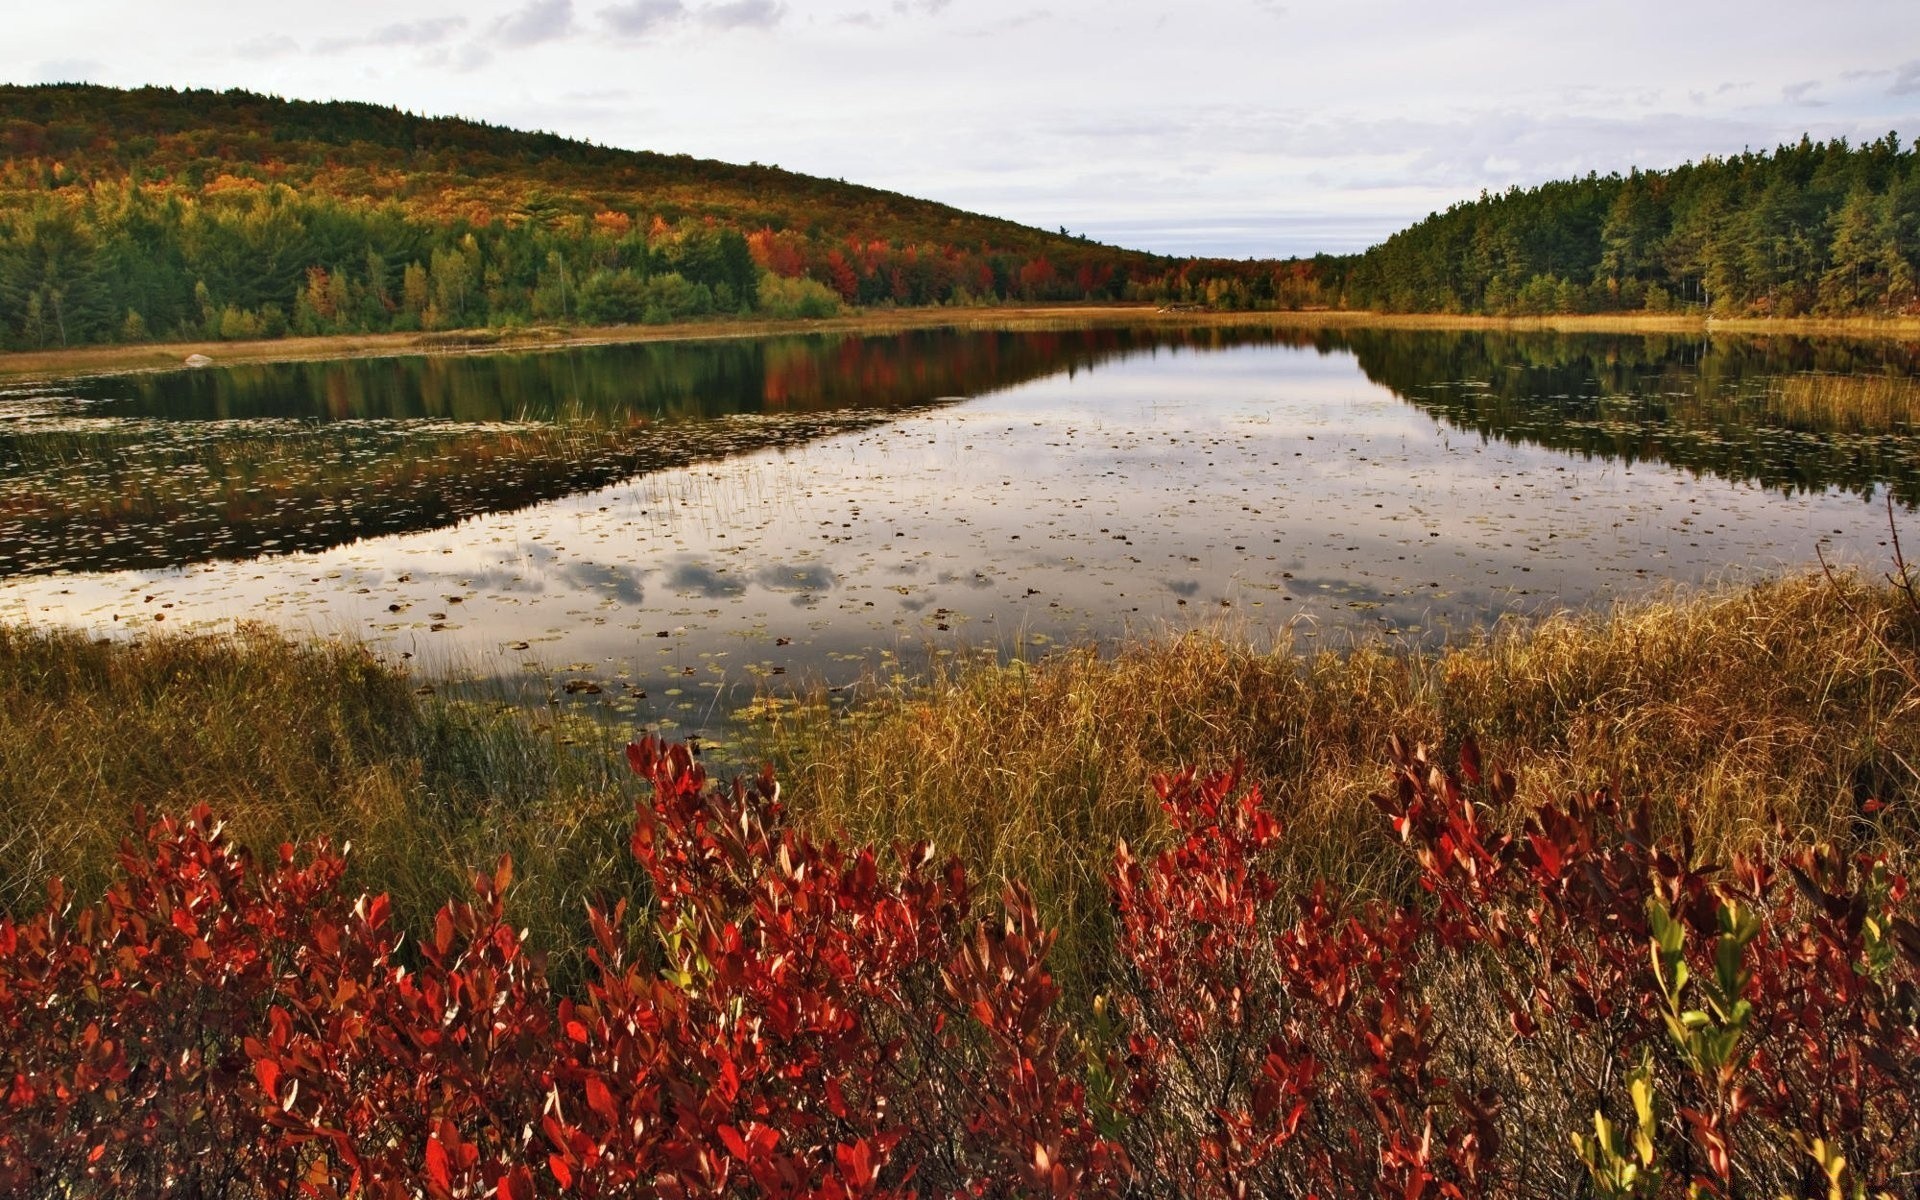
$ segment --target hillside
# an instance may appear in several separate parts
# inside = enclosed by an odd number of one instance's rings
[[[1347,283],[1349,304],[1392,311],[1509,314],[1696,308],[1723,316],[1880,315],[1920,310],[1920,155],[1892,134],[1865,145],[1811,141],[1654,171],[1552,182],[1462,202],[1395,235],[1358,258]]]
[[[560,137],[355,103],[291,101],[248,93],[53,85],[0,87],[0,346],[19,348],[181,337],[247,337],[567,322],[665,321],[720,311],[822,316],[842,305],[915,305],[993,300],[1176,300],[1222,307],[1264,307],[1310,299],[1311,265],[1177,260],[1124,250],[881,190],[759,166],[609,148]]]

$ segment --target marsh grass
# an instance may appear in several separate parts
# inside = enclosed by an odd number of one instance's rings
[[[1911,431],[1920,426],[1920,378],[1880,373],[1845,374],[1831,373],[1803,373],[1781,376],[1771,383],[1766,395],[1768,414],[1799,427],[1826,431],[1874,434]]]
[[[632,792],[609,753],[568,748],[517,709],[421,698],[411,680],[357,646],[325,641],[294,643],[266,630],[245,628],[230,636],[157,636],[133,642],[96,642],[81,634],[0,626],[0,910],[21,911],[42,902],[47,878],[59,874],[78,897],[98,896],[107,884],[117,848],[133,827],[133,812],[177,815],[204,801],[255,854],[272,855],[281,842],[327,838],[335,847],[351,843],[349,862],[356,886],[390,893],[407,928],[427,929],[438,905],[468,893],[472,873],[510,852],[518,867],[517,911],[540,943],[566,960],[585,936],[581,903],[591,889],[636,886],[628,845]]]
[[[1368,799],[1389,777],[1385,746],[1392,733],[1453,751],[1466,734],[1519,776],[1521,806],[1609,784],[1648,801],[1669,830],[1684,807],[1709,858],[1733,848],[1821,838],[1887,847],[1907,857],[1920,823],[1920,610],[1897,589],[1854,577],[1810,576],[1654,599],[1600,614],[1508,623],[1439,652],[1374,641],[1317,653],[1210,632],[1140,643],[1111,654],[1072,648],[1035,662],[947,659],[921,680],[872,681],[870,699],[850,710],[824,702],[761,706],[772,717],[743,741],[747,757],[773,760],[794,813],[815,831],[863,842],[930,840],[969,863],[988,892],[1000,881],[1023,880],[1061,933],[1055,964],[1073,997],[1098,987],[1108,939],[1107,875],[1118,840],[1152,852],[1167,834],[1149,782],[1156,773],[1242,761],[1289,826],[1281,877],[1293,888],[1323,877],[1349,895],[1396,896],[1411,884],[1406,860]],[[418,695],[415,682],[352,644],[291,641],[257,628],[222,637],[161,636],[126,642],[0,626],[0,910],[36,905],[49,875],[62,875],[80,897],[99,894],[137,805],[157,814],[208,802],[257,854],[316,836],[350,843],[354,886],[392,893],[399,916],[414,931],[504,852],[516,861],[514,909],[565,980],[584,947],[583,900],[646,894],[628,849],[633,789],[609,736],[566,736],[525,707]]]
[[[1385,741],[1392,734],[1454,750],[1466,734],[1519,776],[1521,808],[1568,792],[1612,785],[1649,801],[1668,828],[1684,807],[1706,854],[1808,836],[1901,845],[1916,829],[1920,787],[1920,614],[1892,587],[1812,575],[1745,588],[1670,595],[1601,614],[1508,624],[1441,652],[1406,651],[1378,643],[1309,655],[1200,633],[1101,655],[1085,648],[1008,666],[977,662],[945,668],[923,685],[894,686],[849,716],[815,705],[778,712],[765,739],[795,810],[812,825],[862,841],[931,840],[997,879],[1024,879],[1061,933],[1059,969],[1075,987],[1093,981],[1107,929],[1106,874],[1118,839],[1151,851],[1165,832],[1148,782],[1155,773],[1242,760],[1289,826],[1284,877],[1298,886],[1321,876],[1352,895],[1392,895],[1409,883],[1406,862],[1368,798],[1386,780]]]

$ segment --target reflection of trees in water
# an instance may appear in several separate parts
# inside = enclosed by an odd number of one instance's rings
[[[1488,437],[1633,462],[1649,460],[1790,492],[1837,488],[1865,495],[1885,484],[1907,505],[1920,504],[1920,351],[1898,342],[1805,339],[1352,330],[1322,334],[1320,345],[1353,351],[1365,375],[1443,421]]]
[[[881,336],[808,336],[597,347],[555,352],[283,364],[87,381],[33,402],[37,414],[0,433],[0,574],[144,568],[329,548],[364,537],[431,530],[482,514],[518,509],[647,473],[860,428],[942,399],[981,394],[1143,352],[1265,344],[1354,352],[1363,372],[1440,420],[1483,436],[1630,461],[1651,460],[1784,490],[1846,489],[1865,494],[1884,482],[1907,504],[1920,503],[1920,392],[1913,380],[1920,353],[1898,343],[1389,330],[1088,329],[1040,332],[924,330]]]
[[[652,472],[860,428],[942,399],[981,394],[1161,346],[1221,346],[1249,336],[1214,330],[1136,331],[1109,328],[1040,333],[916,331],[881,337],[839,336],[642,344],[534,354],[430,357],[268,365],[87,381],[65,390],[52,419],[18,422],[23,430],[0,436],[0,575],[157,567],[331,548],[363,537],[437,529],[471,516],[514,510]],[[59,421],[60,408],[87,420]]]
[[[1045,332],[921,330],[878,336],[840,335],[654,342],[528,353],[425,356],[304,363],[241,365],[214,371],[186,371],[85,382],[74,389],[94,414],[180,420],[291,418],[317,420],[434,419],[476,422],[693,417],[713,417],[742,412],[880,408],[960,395],[974,395],[1158,345],[1219,345],[1232,331],[1092,329]]]

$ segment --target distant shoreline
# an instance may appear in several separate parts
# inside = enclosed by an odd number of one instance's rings
[[[1087,324],[1302,328],[1374,328],[1578,333],[1771,335],[1920,340],[1920,317],[1870,318],[1711,319],[1689,314],[1614,313],[1507,317],[1440,314],[1395,314],[1347,310],[1169,312],[1148,304],[1102,305],[1050,305],[894,309],[821,319],[736,318],[647,325],[481,329],[425,333],[357,334],[241,341],[194,341],[106,345],[0,353],[0,379],[18,381],[177,369],[189,355],[202,354],[221,365],[517,350],[812,333],[876,333],[935,328],[1005,328]]]

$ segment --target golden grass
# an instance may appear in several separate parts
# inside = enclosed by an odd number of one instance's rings
[[[1453,748],[1467,733],[1520,776],[1522,803],[1613,783],[1670,817],[1684,805],[1710,851],[1795,836],[1850,836],[1867,793],[1896,801],[1891,820],[1910,832],[1920,791],[1920,618],[1892,588],[1809,577],[1643,603],[1598,616],[1559,616],[1531,626],[1512,624],[1440,653],[1403,652],[1378,644],[1302,657],[1287,645],[1255,647],[1200,633],[1105,655],[1079,649],[1032,664],[956,666],[924,685],[893,690],[847,719],[813,706],[779,716],[768,739],[795,810],[816,827],[879,842],[928,838],[995,878],[1026,880],[1062,934],[1060,967],[1070,980],[1087,970],[1106,929],[1105,877],[1117,839],[1152,848],[1165,833],[1148,782],[1157,772],[1243,760],[1290,826],[1288,876],[1300,884],[1318,875],[1356,893],[1392,893],[1406,880],[1406,865],[1367,798],[1386,781],[1384,744],[1390,734]]]
[[[1519,776],[1522,805],[1610,783],[1651,802],[1667,824],[1684,806],[1702,837],[1703,851],[1817,837],[1908,847],[1920,825],[1920,611],[1886,585],[1814,575],[1736,589],[1675,594],[1600,614],[1507,624],[1440,652],[1373,644],[1309,654],[1205,633],[1135,645],[1111,655],[1072,649],[1035,663],[947,665],[929,680],[891,686],[848,716],[816,704],[781,711],[758,736],[799,819],[819,832],[878,843],[926,838],[967,861],[983,881],[1024,880],[1062,932],[1056,967],[1078,996],[1097,979],[1107,931],[1106,874],[1120,838],[1151,852],[1167,834],[1148,782],[1157,772],[1243,760],[1290,827],[1283,876],[1296,885],[1320,876],[1355,894],[1393,895],[1409,881],[1408,867],[1367,798],[1388,780],[1384,746],[1391,734],[1452,749],[1467,733]],[[351,842],[354,885],[389,892],[412,928],[505,851],[517,861],[514,909],[565,970],[583,948],[582,900],[645,893],[627,849],[632,785],[606,738],[572,751],[525,715],[416,695],[411,681],[352,644],[296,644],[257,629],[226,637],[160,636],[129,643],[0,626],[0,912],[34,905],[55,872],[83,896],[99,893],[136,804],[158,813],[209,802],[256,851],[316,836]],[[1868,819],[1865,798],[1888,801],[1886,813]]]
[[[630,807],[610,755],[574,755],[519,714],[419,699],[409,679],[352,644],[296,644],[257,628],[229,636],[156,636],[133,642],[94,642],[79,634],[0,626],[0,912],[40,904],[48,877],[61,875],[78,897],[100,895],[137,806],[155,815],[183,813],[201,801],[210,805],[240,842],[266,855],[282,842],[327,837],[336,848],[351,842],[350,873],[356,886],[390,892],[404,923],[421,930],[440,903],[466,894],[472,873],[510,852],[518,865],[517,910],[545,944],[565,952],[579,941],[584,887],[631,884]]]
[[[1765,399],[1769,414],[1792,425],[1829,431],[1874,434],[1911,431],[1920,426],[1920,378],[1887,374],[1803,373],[1778,377],[1770,385]]]

